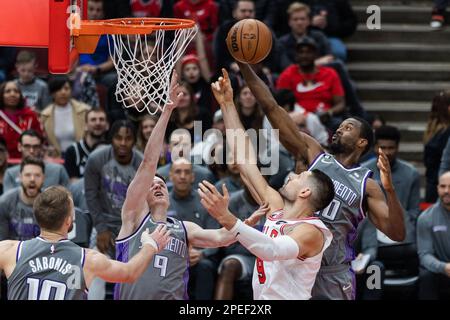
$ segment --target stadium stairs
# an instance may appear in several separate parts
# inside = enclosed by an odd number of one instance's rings
[[[384,117],[388,124],[398,127],[402,134],[402,141],[400,145],[400,157],[413,163],[422,175],[421,193],[424,197],[424,187],[423,144],[422,139],[431,105],[432,98],[438,92],[444,89],[450,89],[450,26],[438,31],[431,30],[429,23],[431,15],[431,0],[351,0],[354,9],[358,16],[359,24],[356,33],[346,40],[348,48],[348,67],[364,106],[369,113],[378,114]],[[378,5],[381,9],[381,30],[369,30],[365,24],[369,16],[366,12],[368,5]]]

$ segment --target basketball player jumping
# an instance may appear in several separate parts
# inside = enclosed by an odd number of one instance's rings
[[[319,170],[306,171],[298,175],[291,177],[279,193],[270,187],[258,169],[254,150],[249,138],[245,132],[233,101],[233,92],[227,72],[224,70],[224,77],[212,84],[212,90],[221,108],[224,118],[226,129],[233,129],[237,139],[246,143],[244,163],[239,163],[240,171],[244,181],[252,191],[256,198],[268,204],[270,210],[262,233],[240,222],[228,209],[228,192],[224,184],[222,196],[213,185],[205,181],[200,186],[201,202],[212,216],[222,225],[236,235],[236,239],[257,257],[253,278],[254,299],[272,299],[303,300],[311,298],[311,291],[318,271],[320,267],[323,253],[332,241],[332,235],[320,219],[312,217],[315,211],[325,209],[334,197],[334,187],[330,178]],[[233,138],[228,140],[231,150],[236,150],[233,145]]]
[[[122,210],[122,225],[116,245],[117,259],[124,262],[134,256],[138,252],[140,235],[146,227],[151,231],[161,224],[165,224],[171,232],[170,242],[160,253],[155,256],[151,264],[140,278],[134,284],[117,284],[115,290],[115,299],[128,300],[176,300],[187,299],[187,288],[189,260],[188,247],[191,246],[204,248],[226,246],[234,242],[234,236],[225,229],[211,230],[206,230],[194,223],[180,221],[167,215],[167,210],[169,206],[169,197],[167,187],[163,178],[155,174],[166,128],[172,112],[176,108],[181,95],[176,95],[177,81],[178,75],[174,71],[170,86],[170,98],[172,103],[166,105],[147,143],[144,153],[144,158],[136,174],[127,191],[127,195]]]
[[[31,240],[23,241],[0,241],[0,270],[4,270],[5,274],[8,279],[8,300],[81,300],[86,298],[87,289],[94,278],[98,277],[111,282],[131,282],[136,280],[144,271],[154,255],[160,251],[168,243],[170,232],[163,226],[157,229],[150,235],[148,230],[142,233],[140,241],[142,247],[136,255],[127,263],[117,262],[96,251],[82,248],[66,239],[73,226],[74,216],[74,206],[70,193],[64,188],[59,186],[48,188],[37,197],[34,204],[34,213],[41,231],[40,236]]]
[[[299,131],[297,127],[285,110],[278,105],[267,86],[254,72],[248,64],[238,63],[243,77],[265,112],[273,128],[280,130],[280,141],[293,156],[299,161],[306,160],[310,170],[319,169],[328,175],[333,181],[335,188],[335,197],[329,206],[317,214],[333,234],[333,240],[329,248],[325,251],[322,261],[322,265],[312,292],[313,298],[328,299],[355,299],[355,275],[349,264],[354,258],[353,242],[356,236],[356,230],[358,225],[367,213],[370,219],[376,227],[394,241],[401,241],[405,238],[404,211],[399,202],[393,186],[389,162],[386,156],[380,151],[378,162],[384,194],[377,182],[370,178],[371,171],[358,165],[359,158],[370,149],[373,142],[373,135],[371,127],[365,120],[355,117],[344,120],[334,134],[330,148],[330,154],[325,152],[319,143],[308,135]]]

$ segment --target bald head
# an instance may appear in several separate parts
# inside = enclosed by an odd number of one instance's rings
[[[438,195],[440,200],[444,207],[448,210],[450,210],[450,171],[448,171],[444,173],[439,177],[438,187],[437,185]]]
[[[177,158],[172,164],[169,175],[170,179],[173,183],[173,189],[176,194],[180,197],[184,197],[188,196],[191,192],[194,179],[193,167],[190,161],[184,158]]]

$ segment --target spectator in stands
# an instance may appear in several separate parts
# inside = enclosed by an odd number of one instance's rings
[[[217,30],[214,40],[214,54],[216,61],[216,71],[218,71],[222,68],[225,68],[235,73],[239,72],[239,68],[229,52],[226,43],[226,38],[229,31],[235,23],[244,19],[255,18],[255,8],[256,2],[252,0],[237,0],[234,4],[232,14],[233,18],[222,23]],[[272,72],[280,72],[289,62],[280,45],[274,35],[272,37],[272,49],[268,56],[264,61],[264,65]],[[258,4],[266,1],[257,1]]]
[[[136,172],[136,171],[142,160],[142,155],[140,152],[133,150],[136,140],[136,131],[134,125],[129,121],[121,120],[114,123],[111,128],[110,137],[111,145],[100,148],[96,150],[90,155],[86,164],[84,177],[85,181],[85,193],[88,209],[92,216],[95,228],[97,232],[97,246],[100,252],[109,254],[110,257],[114,257],[114,240],[118,235],[121,224],[121,210],[126,194],[127,189]]]
[[[439,171],[439,175],[441,175],[445,172],[450,171],[450,138],[447,142],[447,143],[442,155],[440,167]]]
[[[41,125],[35,112],[28,107],[18,85],[13,81],[9,81],[0,85],[0,136],[6,141],[8,152],[10,158],[21,158],[21,151],[18,150],[18,144],[20,135],[22,134],[23,130],[32,129],[40,133],[42,133]]]
[[[192,164],[187,160],[183,158],[179,158],[172,163],[169,176],[174,188],[169,193],[170,207],[169,205],[168,214],[180,220],[193,222],[205,229],[218,229],[219,225],[211,218],[201,204],[199,196],[197,192],[193,187],[195,179]],[[213,297],[218,259],[217,255],[218,249],[214,248],[204,249],[200,249],[191,247],[189,250],[190,258],[190,276],[188,288],[190,298],[196,300],[211,300]]]
[[[445,20],[446,10],[449,5],[449,0],[433,0],[434,5],[433,7],[431,20],[430,24],[431,28],[436,29],[440,29],[444,26]]]
[[[95,78],[97,82],[102,84],[108,88],[113,87],[117,81],[117,75],[115,71],[113,62],[110,56],[107,35],[102,35],[99,40],[96,50],[93,54],[80,54],[78,71],[86,72],[90,74]],[[87,14],[89,20],[100,20],[105,19],[104,8],[104,0],[89,0]]]
[[[72,182],[73,182],[84,176],[85,167],[89,154],[101,143],[105,140],[105,135],[109,129],[109,125],[107,120],[106,113],[100,109],[91,109],[85,113],[86,120],[85,133],[83,138],[77,142],[72,144],[66,151],[64,155],[64,166]]]
[[[3,183],[5,175],[8,165],[8,154],[6,142],[3,138],[0,137],[0,195],[4,194],[3,193]]]
[[[347,51],[342,39],[343,38],[351,36],[355,31],[357,26],[357,17],[352,8],[348,0],[301,0],[306,4],[310,5],[312,10],[311,15],[311,26],[324,32],[328,37],[331,46],[332,54],[337,58],[343,61],[347,61]]]
[[[174,0],[149,0],[145,1],[139,0],[121,0],[124,2],[128,2],[131,10],[131,15],[127,15],[125,16],[142,17],[173,17]],[[116,11],[120,14],[122,12]]]
[[[439,92],[433,99],[432,106],[424,136],[424,162],[426,169],[426,190],[425,201],[431,203],[436,201],[437,197],[437,192],[436,188],[438,181],[438,175],[440,163],[444,149],[450,136],[450,90]]]
[[[240,173],[238,164],[234,163],[227,163],[227,174],[228,175],[216,182],[215,186],[218,191],[222,193],[222,185],[226,186],[229,193],[232,194],[239,191],[244,188],[244,184],[242,182],[240,177]]]
[[[19,52],[16,61],[16,69],[18,74],[18,78],[16,81],[26,100],[27,105],[35,108],[39,111],[42,111],[51,101],[47,83],[35,76],[35,71],[37,66],[36,55],[31,51],[26,51],[24,50]]]
[[[245,85],[240,88],[236,94],[236,99],[235,103],[240,119],[243,124],[245,130],[252,129],[256,130],[256,134],[263,126],[263,121],[264,115],[261,108],[258,104],[255,97],[248,86]]]
[[[323,126],[318,117],[315,113],[309,112],[296,103],[295,95],[293,91],[288,89],[282,89],[276,92],[274,96],[278,104],[282,107],[289,113],[291,117],[296,123],[300,130],[309,134],[317,140],[322,146],[328,146],[329,135],[327,129]],[[266,116],[264,119],[264,128],[272,128]]]
[[[362,239],[374,239],[373,247],[378,248],[377,253],[373,256],[376,260],[375,264],[379,266],[382,270],[389,269],[407,268],[411,273],[417,272],[418,262],[416,243],[416,225],[420,210],[419,206],[420,202],[420,175],[413,165],[405,161],[398,158],[399,145],[401,137],[399,130],[391,126],[382,126],[375,131],[375,142],[374,149],[378,156],[380,148],[388,159],[390,164],[393,183],[399,199],[405,214],[404,218],[406,233],[406,237],[404,241],[400,243],[391,240],[374,226],[370,221],[367,221],[360,230]],[[378,158],[360,164],[370,169],[373,173],[373,178],[381,185],[380,171],[377,166]],[[374,294],[378,295],[382,292],[376,291],[365,292],[366,297],[370,295],[372,299],[375,298]]]
[[[259,1],[254,1],[255,5],[255,18],[265,23],[269,28],[273,28],[277,5],[277,1],[269,0],[257,0]],[[233,18],[233,11],[235,7],[238,0],[218,0],[220,12],[220,22],[222,23]]]
[[[252,296],[251,282],[255,263],[255,257],[244,247],[237,241],[229,246],[221,249],[222,253],[224,257],[220,263],[218,271],[219,275],[216,285],[215,300],[229,300],[238,298],[250,300]],[[230,197],[229,206],[229,210],[233,212],[239,219],[244,220],[251,216],[259,207],[253,198],[246,186],[244,188],[234,193]],[[223,192],[221,186],[219,191]]]
[[[195,21],[199,27],[199,30],[204,36],[205,43],[212,43],[213,35],[218,26],[219,22],[219,8],[217,4],[212,0],[179,0],[173,7],[173,14],[175,18],[190,19]]]
[[[176,130],[171,134],[169,142],[169,149],[171,161],[175,161],[179,158],[183,158],[190,159],[191,157],[190,151],[192,146],[191,142],[191,138],[188,131],[182,130]],[[194,186],[197,186],[201,181],[206,180],[212,183],[216,181],[214,176],[208,168],[201,165],[194,164],[193,166],[194,178],[195,176]],[[172,162],[171,162],[157,169],[157,173],[166,179],[167,182],[166,185],[170,193],[173,186],[169,178]],[[174,112],[180,107],[178,106]],[[181,98],[179,104],[179,106],[181,102]]]
[[[226,170],[226,156],[225,127],[221,110],[219,109],[214,114],[212,128],[205,132],[203,140],[194,145],[191,151],[191,158],[195,164],[206,164],[216,178],[221,179]]]
[[[140,119],[139,123],[137,139],[136,147],[139,151],[144,152],[145,147],[150,136],[153,130],[156,125],[158,119],[157,115],[146,114]]]
[[[343,119],[343,114],[345,110],[345,103],[344,92],[339,78],[334,69],[320,66],[316,66],[314,62],[317,56],[317,52],[318,48],[315,40],[309,37],[305,37],[297,43],[297,65],[292,65],[283,71],[280,75],[277,85],[277,89],[288,89],[293,91],[299,105],[307,111],[316,113],[324,125],[332,131],[335,130]]]
[[[212,107],[213,103],[210,84],[210,77],[211,77],[207,59],[206,60],[204,56],[200,59],[197,55],[193,54],[185,55],[181,60],[181,72],[180,72],[182,80],[187,82],[192,88],[194,92],[194,96],[196,103],[201,111],[209,114],[213,111]]]
[[[166,131],[166,138],[170,136],[173,131],[177,129],[186,129],[190,134],[192,145],[202,140],[203,132],[210,128],[211,128],[211,115],[209,110],[201,109],[197,105],[192,87],[187,82],[179,81],[178,93],[184,93],[179,102],[178,107],[174,110]],[[202,130],[195,130],[194,121],[201,121]]]
[[[439,177],[439,183],[437,188],[439,199],[433,206],[419,216],[417,228],[417,242],[421,268],[419,283],[419,299],[439,299],[450,300],[450,294],[450,214],[450,170]]]
[[[46,107],[41,114],[41,121],[47,136],[50,145],[54,147],[58,155],[63,155],[69,146],[73,143],[82,139],[84,135],[86,114],[91,107],[72,98],[72,90],[69,78],[64,75],[52,76],[49,82],[49,91],[53,98],[53,103]]]
[[[18,240],[22,241],[31,239],[39,235],[40,231],[39,227],[36,222],[33,212],[33,202],[40,193],[44,183],[45,175],[45,166],[42,160],[31,157],[27,157],[22,160],[20,166],[21,186],[10,190],[0,197],[0,241],[5,240]]]
[[[296,46],[298,41],[305,37],[310,37],[315,40],[318,48],[316,65],[332,67],[338,74],[345,92],[346,102],[349,107],[349,113],[353,116],[358,116],[364,118],[367,116],[365,111],[362,106],[356,93],[355,88],[351,81],[350,76],[345,66],[341,60],[335,58],[332,53],[329,41],[323,33],[319,30],[310,28],[311,22],[310,15],[311,11],[309,6],[298,2],[294,2],[287,8],[289,26],[291,30],[288,34],[283,35],[279,40],[280,44],[285,52],[290,63],[297,63],[296,57],[297,53]]]
[[[39,133],[33,130],[26,130],[20,136],[18,144],[18,148],[22,155],[22,161],[28,157],[38,158],[39,159],[44,160],[45,167],[45,178],[43,188],[46,188],[50,186],[61,185],[67,187],[69,184],[69,178],[63,165],[46,161],[44,159],[43,144],[43,138]],[[4,192],[20,186],[20,164],[7,169],[4,176],[3,185]]]

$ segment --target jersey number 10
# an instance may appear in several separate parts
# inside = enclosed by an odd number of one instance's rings
[[[39,279],[31,278],[27,278],[28,292],[28,300],[64,300],[65,298],[67,288],[66,284],[49,280],[44,280],[41,284]],[[51,293],[54,292],[52,299],[51,298]]]

